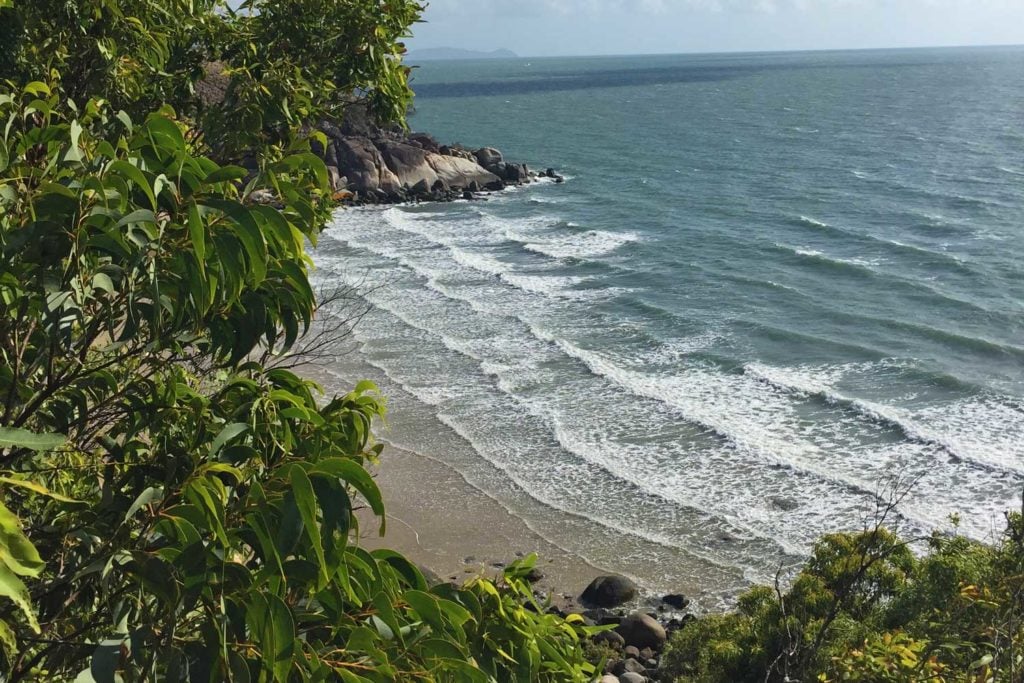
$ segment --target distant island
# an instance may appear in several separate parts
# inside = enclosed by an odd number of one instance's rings
[[[516,59],[520,56],[508,49],[500,49],[488,52],[446,47],[411,50],[406,56],[406,60],[411,61],[469,60],[480,59]]]

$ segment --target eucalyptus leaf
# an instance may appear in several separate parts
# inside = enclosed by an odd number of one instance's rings
[[[0,448],[8,447],[25,448],[35,451],[48,451],[56,449],[65,443],[66,439],[64,435],[52,433],[34,433],[24,429],[16,428],[0,427]]]

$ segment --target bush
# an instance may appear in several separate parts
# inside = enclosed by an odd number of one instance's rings
[[[1012,513],[1002,543],[994,547],[956,536],[933,535],[928,541],[929,553],[916,558],[903,542],[880,526],[864,533],[831,535],[822,539],[788,591],[758,586],[743,594],[735,612],[692,620],[672,638],[664,662],[665,670],[678,681],[707,683],[801,680],[876,682],[931,681],[984,681],[1018,683],[1024,672],[1024,517]]]

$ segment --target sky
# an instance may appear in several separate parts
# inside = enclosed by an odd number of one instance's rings
[[[454,47],[475,50],[510,49],[523,56],[621,54],[869,48],[968,45],[1024,44],[1024,0],[431,0],[424,16],[425,22],[416,26],[409,48]]]

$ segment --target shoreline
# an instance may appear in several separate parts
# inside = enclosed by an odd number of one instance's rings
[[[388,548],[400,552],[444,581],[462,582],[474,575],[496,576],[509,563],[534,552],[538,557],[536,566],[542,576],[535,584],[535,591],[549,597],[553,605],[563,610],[584,609],[578,602],[579,595],[595,577],[612,572],[555,543],[534,529],[496,497],[472,483],[462,471],[438,458],[395,445],[387,436],[385,431],[376,438],[385,446],[377,465],[368,468],[381,491],[385,506],[386,534],[379,535],[379,521],[367,508],[357,511],[360,526],[359,543],[368,550]],[[328,393],[345,391],[344,386],[356,384],[346,376],[328,371],[319,363],[304,365],[300,374],[324,386]]]
[[[469,483],[461,473],[439,460],[403,449],[383,440],[386,445],[378,466],[371,469],[385,501],[387,529],[383,538],[377,534],[377,520],[365,513],[360,520],[360,544],[367,549],[388,548],[401,552],[445,581],[461,582],[472,576],[482,574],[492,576],[500,573],[506,564],[532,553],[538,556],[537,568],[542,577],[534,584],[537,591],[551,598],[553,604],[563,609],[578,607],[578,596],[593,579],[606,571],[538,534],[491,496]]]
[[[398,550],[446,581],[460,582],[476,574],[497,575],[503,565],[534,552],[538,556],[537,567],[544,576],[535,587],[559,609],[581,611],[588,607],[580,603],[580,595],[595,578],[605,575],[623,576],[637,584],[638,597],[621,607],[626,610],[665,611],[664,617],[678,616],[662,605],[662,596],[683,594],[691,601],[689,611],[699,613],[719,611],[731,605],[714,586],[722,580],[713,567],[695,560],[686,550],[651,543],[577,513],[547,506],[513,481],[492,481],[490,477],[501,472],[479,455],[465,456],[471,446],[442,423],[424,422],[411,397],[387,377],[360,362],[358,352],[345,353],[327,364],[305,365],[302,375],[321,384],[329,394],[344,393],[354,385],[353,376],[376,382],[388,398],[391,411],[386,424],[375,428],[378,440],[385,445],[378,464],[370,469],[382,493],[387,515],[387,534],[381,539],[376,521],[367,509],[360,517],[360,541],[367,549],[388,548]],[[410,443],[422,444],[424,450],[409,448]],[[497,483],[497,489],[483,486],[483,482]]]

